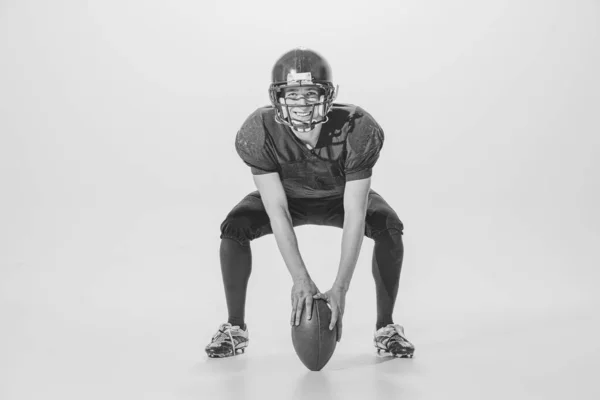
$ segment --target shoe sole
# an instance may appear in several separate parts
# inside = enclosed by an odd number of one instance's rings
[[[378,349],[377,351],[377,355],[380,357],[385,357],[404,358],[413,358],[413,354],[399,354],[401,353],[393,354],[393,353]]]
[[[377,348],[377,355],[381,357],[385,357],[406,358],[413,358],[414,354],[414,352],[397,353],[393,353],[383,349]]]
[[[239,353],[244,354],[245,352],[245,347],[244,347],[236,349],[232,354],[232,352],[221,354],[216,353],[212,353],[207,351],[206,352],[209,358],[224,358],[231,357],[241,354]]]

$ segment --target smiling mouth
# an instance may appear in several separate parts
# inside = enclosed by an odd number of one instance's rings
[[[309,117],[311,114],[311,112],[305,112],[297,111],[293,111],[293,114],[299,117],[306,118],[304,117]]]

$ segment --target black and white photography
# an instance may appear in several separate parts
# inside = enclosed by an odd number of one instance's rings
[[[469,0],[280,1],[102,0],[0,0],[0,400],[364,400],[533,400],[599,400],[600,342],[600,29],[599,0],[500,0],[493,2]]]

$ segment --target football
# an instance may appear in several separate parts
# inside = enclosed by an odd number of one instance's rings
[[[304,365],[311,371],[319,371],[327,364],[334,352],[336,346],[337,326],[333,330],[329,330],[329,326],[331,317],[331,311],[326,301],[322,299],[315,299],[313,302],[312,317],[309,321],[306,307],[303,310],[299,326],[292,325],[292,342],[297,355]]]

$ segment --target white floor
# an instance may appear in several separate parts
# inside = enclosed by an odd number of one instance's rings
[[[226,315],[218,265],[218,237],[210,232],[198,234],[202,210],[171,209],[102,213],[67,210],[50,218],[46,210],[28,211],[31,220],[44,222],[21,231],[13,229],[0,281],[2,323],[0,333],[0,400],[76,399],[328,399],[566,399],[599,399],[600,389],[596,382],[600,366],[600,317],[585,292],[592,283],[585,283],[580,269],[578,281],[567,282],[568,272],[558,255],[563,285],[550,277],[559,270],[546,258],[548,275],[540,275],[531,263],[529,291],[521,290],[519,284],[505,285],[501,274],[493,278],[495,286],[477,277],[473,252],[462,254],[463,263],[449,275],[434,267],[436,255],[414,239],[419,230],[405,236],[407,252],[395,318],[418,348],[414,359],[378,358],[371,344],[374,319],[374,290],[370,270],[371,241],[365,241],[347,301],[344,335],[328,365],[320,372],[309,372],[294,355],[288,321],[289,278],[270,237],[254,242],[254,263],[246,312],[252,342],[246,353],[231,359],[208,359],[202,350]],[[335,268],[317,268],[318,258],[331,265],[337,256],[314,249],[329,238],[337,247],[340,231],[331,228],[299,229],[298,234],[305,259],[322,289],[335,273]],[[523,252],[520,262],[505,280],[515,280],[516,268],[529,265]],[[536,282],[541,279],[556,296],[555,303]],[[438,242],[435,247],[450,259],[454,256]],[[491,276],[499,265],[480,267]],[[581,288],[580,300],[574,302],[577,287]],[[483,238],[476,247],[484,247],[489,238]],[[499,297],[500,288],[511,296]]]
[[[2,318],[11,322],[3,328],[0,395],[2,399],[250,399],[280,398],[301,399],[507,399],[599,399],[600,389],[595,381],[600,370],[599,318],[583,312],[564,313],[558,315],[528,314],[499,319],[495,317],[449,322],[417,321],[406,330],[417,346],[415,359],[396,359],[377,357],[371,347],[369,332],[361,328],[350,329],[327,366],[320,372],[307,371],[296,357],[290,342],[288,328],[278,332],[265,326],[251,330],[251,346],[245,354],[229,359],[207,359],[202,350],[205,337],[200,337],[198,320],[180,321],[99,319],[95,321],[68,319],[48,310],[16,308]]]

